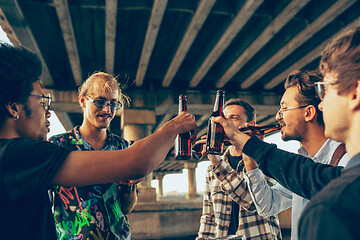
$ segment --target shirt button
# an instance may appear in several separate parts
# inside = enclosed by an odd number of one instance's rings
[[[227,211],[230,211],[230,208],[227,208]]]
[[[220,173],[218,172],[217,171],[216,176],[220,176]]]

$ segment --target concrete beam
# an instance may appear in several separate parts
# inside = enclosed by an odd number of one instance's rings
[[[288,56],[309,39],[315,34],[341,14],[353,4],[356,0],[339,0],[329,8],[313,22],[302,31],[293,38],[283,47],[251,75],[241,84],[241,88],[248,88]],[[273,87],[278,85],[270,84],[264,88],[269,89],[268,87]],[[284,70],[284,74],[288,75],[290,72]]]
[[[163,16],[165,12],[168,0],[155,0],[154,2],[152,11],[145,39],[138,68],[136,78],[136,86],[141,86],[143,82],[147,69],[152,52],[156,41],[157,36],[159,31]]]
[[[316,59],[316,58],[321,56],[321,53],[325,48],[336,36],[356,27],[360,25],[360,18],[357,18],[356,20],[346,26],[341,30],[326,40],[321,44],[296,62],[274,78],[263,87],[266,89],[271,89],[275,87],[283,81],[284,81],[289,74],[293,71],[299,69],[301,69],[309,63]]]
[[[195,13],[188,27],[173,59],[163,81],[162,86],[165,87],[169,87],[179,68],[190,48],[197,35],[208,16],[212,8],[216,1],[217,0],[201,0]]]
[[[253,41],[251,45],[247,47],[245,51],[240,55],[228,69],[220,78],[216,85],[217,88],[221,88],[257,53],[286,25],[310,0],[292,0],[288,5],[269,25],[261,34],[255,41]]]
[[[68,0],[54,0],[55,7],[58,17],[63,36],[67,52],[69,59],[70,65],[76,85],[79,86],[82,84],[82,75],[79,54],[78,56],[78,51],[74,32],[71,18],[68,6]]]
[[[114,69],[115,53],[115,44],[116,30],[117,10],[118,0],[106,0],[105,7],[105,22],[105,48],[106,68],[106,72],[110,74],[113,74]]]
[[[190,82],[190,87],[196,87],[213,65],[230,44],[240,31],[245,25],[259,6],[260,6],[263,0],[248,0],[241,9],[236,16],[226,31],[206,58],[200,67],[192,78]]]
[[[187,106],[188,108],[188,112],[193,114],[200,115],[206,115],[211,114],[213,109],[213,105],[209,104],[192,104]],[[158,107],[155,108],[155,111],[156,115],[161,115],[170,114],[177,115],[177,105],[173,104],[174,105],[166,105]],[[263,114],[272,115],[276,114],[278,106],[276,105],[253,105],[257,112],[261,112]]]

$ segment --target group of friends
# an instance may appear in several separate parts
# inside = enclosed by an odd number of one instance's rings
[[[319,68],[321,72],[297,70],[290,74],[285,81],[285,90],[275,119],[283,126],[281,132],[283,141],[295,140],[300,142],[299,155],[278,149],[274,144],[267,144],[257,137],[241,133],[238,128],[256,124],[256,111],[250,104],[240,99],[230,99],[224,105],[224,118],[216,117],[212,120],[222,125],[231,144],[222,156],[214,155],[207,156],[211,162],[207,170],[203,207],[197,239],[219,238],[230,235],[244,236],[247,240],[264,239],[282,239],[279,221],[277,214],[292,206],[291,239],[358,239],[360,235],[358,224],[360,212],[360,147],[358,138],[360,131],[360,28],[356,28],[334,39],[323,52]],[[131,239],[127,215],[136,204],[138,195],[136,184],[159,165],[173,145],[176,135],[193,130],[191,137],[194,141],[199,130],[192,113],[183,112],[163,125],[157,132],[132,144],[107,130],[117,111],[127,104],[127,98],[122,93],[116,78],[107,73],[97,72],[90,76],[79,89],[79,103],[83,110],[83,122],[66,133],[53,136],[48,140],[51,95],[45,95],[40,84],[41,63],[36,54],[22,47],[15,47],[0,43],[0,203],[3,207],[4,221],[0,226],[1,236],[9,239]]]

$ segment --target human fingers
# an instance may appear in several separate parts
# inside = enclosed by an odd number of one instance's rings
[[[136,180],[130,180],[130,183],[136,184],[144,180],[146,178],[144,177]]]
[[[192,114],[185,112],[183,112],[173,119],[174,123],[176,126],[179,134],[191,131],[190,136],[192,139],[196,138],[197,134],[198,134],[199,130],[198,126],[196,125],[195,118]]]
[[[228,121],[222,117],[213,117],[212,120],[213,121],[216,123],[221,124],[224,129],[226,136],[230,139],[232,139],[232,136],[237,132],[239,132],[235,125],[234,125],[232,121]]]
[[[228,121],[221,117],[214,117],[213,120],[216,123],[218,123],[223,126],[226,136],[227,136],[232,144],[232,145],[242,148],[247,141],[248,141],[250,137],[247,135],[239,131],[237,127],[234,125],[232,121]]]

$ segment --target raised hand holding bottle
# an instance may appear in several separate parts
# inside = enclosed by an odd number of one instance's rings
[[[180,134],[176,137],[175,144],[175,159],[180,160],[187,160],[191,158],[191,145],[190,132],[187,132]],[[187,108],[186,103],[187,100],[185,95],[179,95],[179,104],[178,115],[182,112],[187,112]]]
[[[223,127],[219,124],[212,121],[212,117],[215,117],[220,116],[224,117],[223,113],[224,99],[225,92],[221,90],[218,90],[217,93],[214,105],[213,112],[210,117],[208,123],[207,137],[206,144],[206,153],[215,155],[219,155],[222,154],[223,147],[224,143],[224,131]]]

